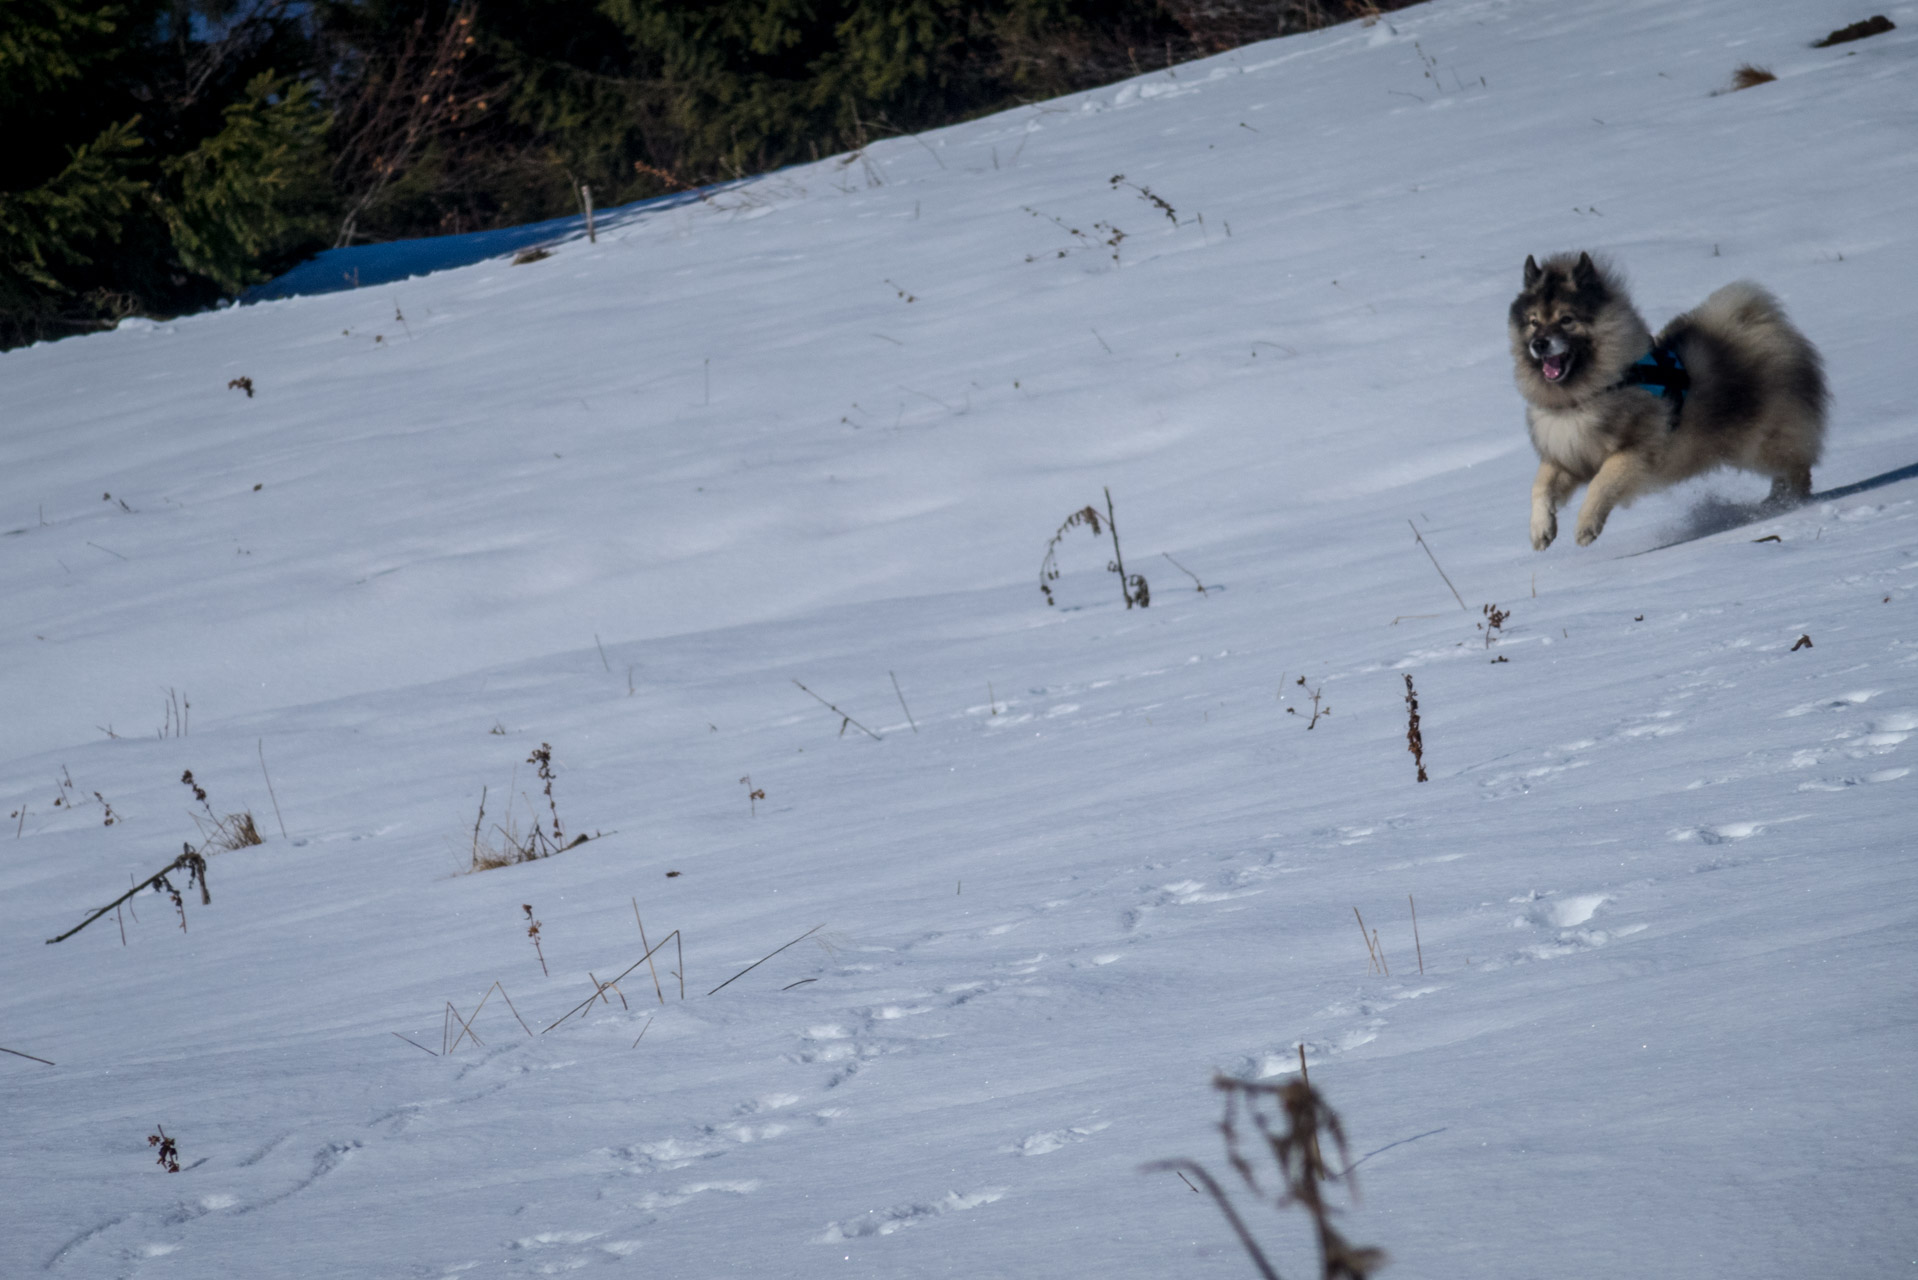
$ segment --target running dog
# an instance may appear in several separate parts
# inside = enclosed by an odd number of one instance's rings
[[[1808,499],[1824,436],[1828,394],[1820,356],[1769,293],[1752,282],[1734,282],[1712,293],[1699,307],[1674,319],[1654,338],[1628,297],[1618,273],[1584,252],[1524,263],[1524,287],[1510,307],[1509,330],[1517,387],[1527,403],[1527,428],[1541,463],[1533,486],[1530,531],[1533,548],[1546,549],[1557,535],[1556,512],[1579,484],[1589,486],[1575,526],[1581,547],[1596,540],[1613,508],[1719,466],[1738,467],[1773,479],[1767,503],[1782,508]]]

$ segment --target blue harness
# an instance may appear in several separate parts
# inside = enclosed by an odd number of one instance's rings
[[[1672,423],[1675,427],[1691,382],[1690,377],[1677,353],[1666,347],[1656,346],[1627,370],[1617,386],[1642,386],[1670,403]]]

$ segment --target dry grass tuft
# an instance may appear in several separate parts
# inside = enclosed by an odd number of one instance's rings
[[[1750,88],[1776,80],[1776,75],[1768,69],[1751,64],[1742,64],[1733,72],[1731,85],[1728,92],[1734,92]]]
[[[485,826],[486,804],[489,789],[484,787],[470,841],[470,873],[538,860],[612,833],[596,831],[590,835],[581,833],[568,838],[558,813],[553,788],[556,780],[550,744],[543,743],[529,755],[526,763],[535,764],[549,809],[550,835],[543,829],[543,821],[534,807],[532,827],[523,833],[513,815],[510,795],[506,815],[488,831]]]
[[[181,782],[190,789],[201,806],[203,813],[192,815],[202,834],[202,843],[198,851],[202,854],[224,852],[264,843],[250,810],[218,816],[210,805],[206,791],[196,783],[191,770],[186,770],[182,776]]]

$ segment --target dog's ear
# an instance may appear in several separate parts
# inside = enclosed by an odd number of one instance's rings
[[[1533,256],[1528,255],[1524,265],[1524,283],[1527,288],[1534,286],[1543,275]]]
[[[1598,275],[1597,269],[1588,252],[1581,252],[1580,258],[1574,268],[1573,275],[1574,283],[1581,288],[1590,286],[1596,282]]]

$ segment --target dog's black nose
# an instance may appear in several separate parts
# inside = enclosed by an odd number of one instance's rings
[[[1550,352],[1550,343],[1545,338],[1534,338],[1529,345],[1529,350],[1533,357],[1541,359]]]

